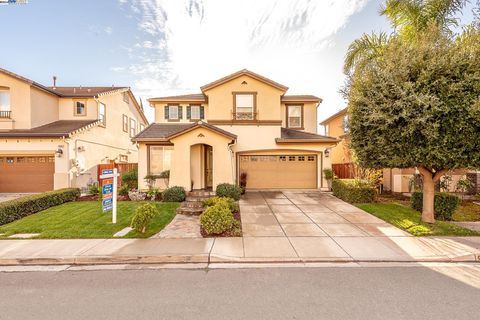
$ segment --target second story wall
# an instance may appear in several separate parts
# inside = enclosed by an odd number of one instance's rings
[[[30,95],[31,103],[31,127],[36,127],[50,123],[59,120],[58,101],[59,100],[57,96],[35,88],[36,87],[31,87]]]
[[[8,106],[5,106],[0,119],[0,129],[10,130],[13,129],[31,129],[30,112],[31,112],[30,103],[30,85],[27,83],[0,72],[0,88],[4,93],[4,95],[8,101]]]
[[[282,103],[281,108],[281,114],[283,115],[282,122],[282,127],[289,128],[288,121],[287,106],[300,106],[302,110],[301,119],[302,124],[301,128],[295,127],[291,129],[296,129],[304,131],[313,133],[317,133],[317,103],[300,103],[291,102],[287,103]]]
[[[92,98],[59,98],[59,120],[90,120],[98,119],[98,105],[96,101]],[[77,109],[76,103],[78,102],[84,104],[85,107],[84,112],[77,112],[76,107]]]

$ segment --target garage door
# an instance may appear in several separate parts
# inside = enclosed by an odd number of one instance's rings
[[[0,193],[33,192],[40,192],[53,190],[54,170],[54,156],[0,156]]]
[[[247,188],[254,189],[283,188],[317,188],[317,155],[285,155],[240,155],[240,173],[244,172],[247,173]]]

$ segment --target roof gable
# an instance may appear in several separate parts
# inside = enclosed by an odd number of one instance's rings
[[[237,78],[245,75],[276,88],[285,92],[289,89],[287,87],[272,80],[250,71],[245,69],[239,71],[205,85],[201,87],[202,93],[210,89],[214,88]]]

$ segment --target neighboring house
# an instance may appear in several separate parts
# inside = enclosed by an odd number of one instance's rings
[[[338,178],[353,178],[357,177],[357,167],[352,158],[352,152],[349,148],[348,123],[348,117],[347,108],[345,108],[319,123],[324,127],[326,135],[340,139],[340,141],[331,151],[331,158],[332,168]],[[415,168],[395,168],[393,169],[383,169],[383,186],[384,190],[389,191],[405,193],[410,192],[410,187],[411,181],[417,172]],[[467,170],[455,170],[450,173],[452,180],[449,189],[453,192],[458,181],[465,177]]]
[[[327,188],[327,183],[323,176],[323,169],[330,168],[330,159],[324,151],[337,144],[337,139],[317,134],[317,107],[322,102],[320,98],[310,95],[285,95],[287,87],[250,71],[244,69],[201,87],[201,93],[180,96],[153,98],[149,100],[151,106],[155,108],[155,122],[138,135],[133,140],[139,144],[139,187],[146,189],[145,175],[157,175],[166,170],[170,170],[170,186],[181,186],[188,190],[214,188],[221,183],[238,183],[241,174],[247,174],[247,188],[252,189],[287,188]],[[162,181],[157,181],[157,187],[164,188]]]
[[[128,87],[47,87],[6,70],[0,68],[0,192],[38,192],[68,187],[85,187],[88,183],[97,181],[97,164],[113,162],[138,162],[138,149],[130,140],[147,126],[148,122],[134,96]]]

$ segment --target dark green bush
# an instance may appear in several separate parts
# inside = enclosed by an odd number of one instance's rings
[[[334,179],[332,182],[333,195],[347,202],[352,203],[369,203],[374,201],[376,191],[368,182],[360,180],[354,179]]]
[[[136,209],[135,213],[132,219],[131,226],[132,228],[141,233],[145,233],[151,221],[157,213],[157,209],[154,205],[150,204],[144,204]]]
[[[214,197],[208,198],[204,200],[203,201],[203,207],[206,208],[211,207],[217,205],[223,206],[229,208],[230,211],[234,212],[238,212],[240,210],[239,209],[238,205],[234,199],[227,197],[220,197],[216,196]]]
[[[0,203],[0,225],[6,224],[22,218],[29,215],[63,203],[73,201],[80,196],[80,190],[76,188],[69,188],[44,193],[26,196],[16,199]]]
[[[220,197],[228,197],[233,199],[237,202],[240,198],[242,191],[240,187],[236,185],[225,183],[221,184],[219,184],[216,189],[216,195]]]
[[[130,191],[130,187],[126,184],[124,184],[119,188],[118,189],[118,194],[124,196],[128,196],[128,192]]]
[[[162,193],[162,197],[163,201],[168,202],[180,202],[184,201],[186,197],[186,193],[184,187],[174,186],[173,187],[165,189]]]
[[[460,199],[455,195],[443,192],[435,193],[434,200],[434,209],[435,219],[444,221],[448,221],[452,220],[452,216],[457,209],[460,203]],[[411,207],[416,210],[421,212],[423,209],[423,193],[419,192],[413,192],[411,199]]]
[[[220,205],[215,205],[210,207],[209,207],[204,211],[200,217],[200,222],[201,226],[207,235],[217,235],[229,230],[233,228],[234,222],[234,217],[231,211],[227,207]]]
[[[137,189],[138,187],[138,171],[136,170],[130,170],[123,173],[122,174],[121,178],[123,183],[127,185],[131,189]]]

